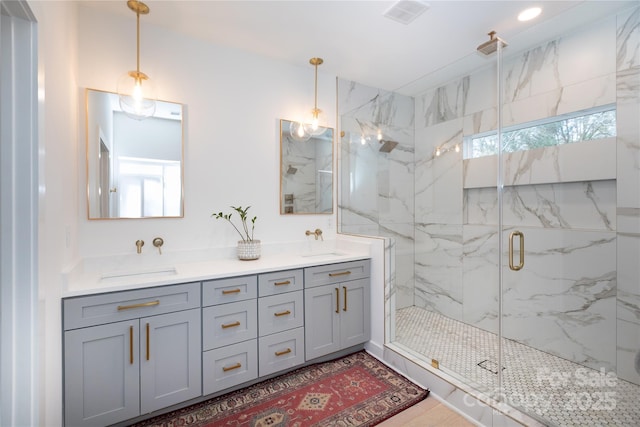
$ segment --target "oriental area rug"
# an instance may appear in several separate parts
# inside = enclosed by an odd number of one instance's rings
[[[374,426],[426,398],[429,392],[413,383],[365,352],[361,351],[332,361],[310,365],[237,391],[135,424],[135,427],[175,427],[179,426],[216,427],[232,426],[245,427]]]

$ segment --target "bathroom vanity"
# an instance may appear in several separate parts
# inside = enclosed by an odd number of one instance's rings
[[[85,292],[79,289],[63,299],[64,371],[64,413],[66,426],[107,425],[121,422],[179,404],[185,405],[311,362],[315,359],[362,344],[370,339],[370,259],[365,255],[329,255],[285,261],[254,263],[235,262],[236,268],[217,268],[212,262],[210,272],[202,264],[197,275],[191,272],[192,280],[185,281],[185,274],[158,280],[120,279],[120,285],[111,283],[103,293],[97,285],[89,284]]]

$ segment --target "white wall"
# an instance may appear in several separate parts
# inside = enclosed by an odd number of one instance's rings
[[[159,99],[185,104],[185,214],[183,219],[96,221],[87,221],[85,211],[85,176],[81,176],[77,187],[78,197],[79,234],[73,238],[78,240],[80,257],[111,254],[134,253],[136,239],[150,240],[157,236],[164,237],[166,251],[232,246],[237,239],[231,227],[210,217],[213,211],[227,210],[230,205],[252,205],[251,214],[259,216],[255,235],[267,244],[302,239],[306,229],[322,228],[327,239],[335,234],[335,215],[279,216],[279,118],[299,119],[313,106],[314,70],[307,60],[319,52],[311,52],[297,64],[290,65],[238,51],[209,44],[148,25],[141,18],[141,69],[155,81]],[[120,17],[98,15],[91,7],[79,6],[79,44],[78,91],[88,88],[115,91],[119,75],[135,67],[135,15]],[[320,67],[318,79],[318,104],[324,111],[330,127],[335,127],[335,77],[323,74]],[[80,140],[78,170],[84,171],[84,141]]]

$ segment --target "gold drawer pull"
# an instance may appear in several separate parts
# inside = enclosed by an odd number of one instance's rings
[[[236,288],[238,289],[227,290],[223,290],[222,293],[224,295],[239,293],[241,292],[241,289]]]
[[[154,300],[156,301],[152,301],[144,303],[135,304],[123,306],[118,306],[117,309],[119,311],[131,309],[147,307],[156,306],[160,304],[160,300]]]
[[[276,357],[277,356],[280,356],[288,354],[292,352],[293,351],[289,348],[285,349],[287,350],[279,351],[275,352]]]
[[[329,277],[335,277],[339,276],[350,275],[351,273],[351,271],[342,271],[344,272],[334,273],[329,273]]]
[[[278,317],[283,316],[290,315],[291,313],[291,311],[287,310],[286,311],[275,313],[274,312],[274,316]]]
[[[238,321],[235,322],[227,324],[223,324],[221,325],[222,329],[225,329],[233,327],[240,326],[241,323]]]
[[[224,367],[222,368],[224,372],[227,372],[236,369],[241,368],[241,363],[237,363],[233,365],[228,367]]]
[[[291,284],[291,281],[287,280],[286,281],[280,282],[275,282],[274,285],[277,286],[287,285]]]

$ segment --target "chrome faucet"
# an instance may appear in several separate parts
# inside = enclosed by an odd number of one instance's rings
[[[157,237],[153,239],[153,246],[158,248],[160,256],[162,253],[162,252],[161,248],[164,243],[163,239],[161,237]]]
[[[142,240],[137,240],[135,243],[135,244],[137,248],[137,253],[140,254],[142,253],[142,248],[144,245],[144,241]]]
[[[306,230],[305,235],[308,236],[313,235],[315,236],[315,240],[319,240],[318,239],[319,236],[323,241],[322,230],[318,228],[314,231]]]

